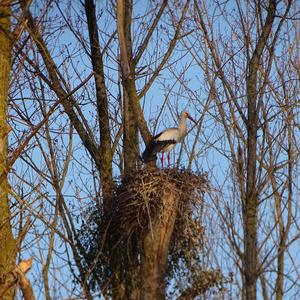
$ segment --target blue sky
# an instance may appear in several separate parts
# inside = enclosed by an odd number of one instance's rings
[[[176,146],[172,159],[174,163],[183,148],[180,165],[184,167],[188,167],[188,159],[192,144],[196,141],[196,156],[192,164],[192,169],[207,172],[213,187],[213,192],[207,196],[206,208],[208,229],[208,246],[214,246],[217,254],[210,253],[210,263],[225,270],[225,274],[232,271],[237,272],[232,260],[237,256],[231,257],[226,239],[220,231],[213,237],[222,221],[216,210],[218,205],[224,212],[230,206],[235,217],[236,229],[241,235],[241,206],[238,189],[232,178],[231,160],[229,146],[216,104],[212,100],[205,114],[199,136],[195,127],[186,138],[184,146]],[[212,63],[204,55],[206,48],[200,31],[196,30],[179,43],[169,62],[169,69],[164,69],[142,101],[146,119],[152,132],[156,133],[169,126],[175,126],[180,111],[186,108],[197,121],[202,117],[210,88],[202,67],[206,64],[213,69]],[[246,58],[243,44],[237,39],[241,35],[237,16],[236,3],[230,0],[226,7],[228,11],[225,15],[231,22],[226,21],[214,2],[207,3],[209,17],[215,18],[214,33],[216,40],[216,48],[222,58],[227,61],[232,46],[235,54],[233,59],[222,66],[226,71],[232,87],[239,97],[239,104],[245,105],[245,92]],[[46,23],[44,36],[60,70],[72,89],[91,73],[91,65],[85,51],[66,26],[63,31],[56,31],[64,22],[55,3],[46,10],[47,21],[52,18],[52,23]],[[69,168],[63,189],[67,202],[76,219],[82,209],[87,207],[91,197],[95,197],[95,190],[99,190],[99,180],[91,180],[94,168],[76,133],[72,137],[72,154]],[[48,182],[29,167],[23,160],[19,158],[10,181],[19,187],[15,191],[25,194],[27,202],[37,215],[41,211],[47,220],[52,221],[53,206],[56,196]],[[112,131],[116,134],[120,120],[120,116],[117,64],[117,40],[113,40],[104,59],[107,85],[109,93]],[[48,247],[50,230],[40,221],[36,221],[37,229],[32,229],[26,240],[27,246],[21,256],[25,258],[32,255],[35,257],[34,271],[29,275],[33,282],[37,282],[40,276],[42,259],[45,260],[46,252],[40,250]],[[63,166],[70,144],[69,131],[70,127],[60,108],[50,119],[52,128],[51,137],[58,156],[59,171],[63,172]],[[57,293],[57,299],[70,295],[72,286],[67,284],[67,289],[63,283],[69,281],[69,270],[64,261],[64,253],[58,250],[64,245],[57,236],[54,244],[58,252],[53,258],[51,274],[58,281],[51,280],[52,289]],[[172,36],[173,30],[168,30],[169,18],[164,17],[160,29],[155,34],[148,53],[137,68],[142,68],[151,62],[150,72],[156,67],[155,61],[166,52],[165,36]],[[97,126],[94,101],[95,96],[93,79],[87,85],[76,93],[76,98],[92,128]],[[42,96],[42,89],[34,96],[29,90],[28,72],[18,70],[21,81],[17,82],[12,77],[12,88],[24,81],[23,96],[32,99],[25,101],[25,105],[32,114],[32,121],[36,124],[41,117],[39,112]],[[58,5],[73,23],[79,38],[87,39],[83,9],[78,1],[70,2],[64,1]],[[99,17],[100,39],[102,44],[108,40],[115,27],[112,17],[108,13],[107,4],[97,2]],[[45,170],[45,176],[50,176],[37,141],[32,140],[32,149],[26,151],[28,158],[23,154],[24,159],[34,161],[38,170]],[[264,229],[271,225],[275,202],[271,199],[261,206],[261,214],[260,241],[265,236]],[[147,22],[138,25],[139,19],[132,25],[140,32],[133,34],[134,48],[143,37],[143,28],[147,27]],[[229,113],[228,98],[220,81],[217,81],[217,93]],[[295,243],[287,257],[286,271],[294,277],[296,273],[288,271],[292,263],[292,256],[296,256],[298,244]],[[144,1],[137,1],[134,6],[134,16],[140,17],[147,6]],[[29,130],[15,116],[15,111],[11,110],[13,126],[20,129],[19,138],[22,134],[22,130]],[[270,105],[270,110],[278,111],[275,93],[265,99]],[[38,138],[43,146],[47,157],[49,148],[44,137],[45,133],[42,129]],[[44,2],[33,2],[31,11],[40,16],[39,5],[43,10]],[[56,100],[55,95],[44,85],[46,98]],[[274,124],[282,124],[282,113],[271,125],[274,131],[279,130]],[[117,166],[119,157],[115,156],[114,174],[117,176],[121,173]],[[29,56],[39,62],[40,58],[34,56],[30,45],[27,49]],[[263,251],[267,251],[276,241],[270,238]],[[141,87],[150,77],[146,75],[136,84]],[[18,176],[28,178],[35,186],[24,183]],[[296,168],[295,173],[295,189],[298,189],[298,172]],[[12,135],[10,139],[11,146],[15,145],[17,138]],[[278,57],[285,44],[282,41],[278,47]],[[36,230],[42,233],[42,239],[36,240]],[[39,90],[42,85],[36,80],[30,78],[36,85]],[[235,150],[237,140],[232,129],[232,134]],[[22,109],[21,101],[15,101],[16,105]],[[194,55],[203,63],[201,68]],[[290,38],[295,37],[291,26]],[[237,121],[241,124],[241,120],[236,112]],[[58,229],[63,230],[59,220]],[[141,140],[141,150],[145,146]],[[229,35],[234,31],[233,39]],[[287,170],[283,170],[283,179]],[[251,20],[251,15],[244,14]],[[277,89],[281,90],[279,81]],[[253,23],[252,32],[256,29]],[[233,70],[233,62],[237,64]],[[291,296],[295,290],[290,290]],[[298,230],[295,226],[293,233]],[[108,32],[107,36],[102,30]],[[179,14],[177,9],[174,14]],[[241,129],[246,134],[245,128]],[[60,135],[63,128],[64,134]],[[58,265],[62,266],[60,271]]]

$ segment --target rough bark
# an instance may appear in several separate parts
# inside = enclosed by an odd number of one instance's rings
[[[6,295],[8,290],[15,286],[18,282],[19,283],[22,291],[23,296],[25,300],[33,300],[35,299],[32,287],[30,282],[27,278],[25,274],[28,272],[32,265],[32,259],[28,259],[30,260],[25,260],[20,262],[18,266],[16,267],[8,273],[6,274],[5,279],[4,281],[0,283],[0,299],[8,299],[4,297]]]
[[[87,20],[89,34],[91,54],[91,60],[95,74],[95,80],[96,96],[98,117],[99,121],[100,137],[100,142],[99,151],[102,159],[100,162],[100,173],[104,199],[104,209],[108,206],[107,200],[111,195],[112,189],[114,185],[112,175],[112,160],[111,137],[109,122],[108,97],[107,97],[103,64],[98,35],[98,28],[95,10],[95,6],[93,0],[85,0],[85,8]]]
[[[245,232],[244,237],[244,249],[245,253],[244,264],[244,269],[246,289],[246,300],[256,300],[256,284],[258,276],[257,272],[258,260],[257,237],[257,221],[258,199],[256,184],[256,160],[258,125],[259,106],[257,104],[257,96],[258,92],[257,85],[257,77],[260,60],[264,49],[266,47],[268,38],[270,34],[275,16],[276,6],[276,2],[272,0],[269,3],[268,12],[265,23],[249,64],[247,83],[248,118],[247,119],[247,167],[246,196],[243,214],[244,214],[244,228]]]
[[[137,168],[138,159],[139,159],[138,152],[139,154],[138,139],[138,132],[135,120],[133,111],[129,99],[127,92],[126,92],[124,88],[123,97],[123,124],[124,128],[123,133],[123,142],[124,164],[124,172],[125,174]]]
[[[138,137],[138,132],[133,109],[132,103],[129,98],[130,97],[127,92],[125,87],[123,87],[123,121],[124,131],[123,129],[124,136],[123,140],[124,142],[123,146],[124,160],[124,173],[126,173],[136,169],[139,156]],[[132,56],[131,26],[132,12],[132,5],[130,0],[126,0],[124,7],[125,11],[124,26],[124,34],[125,36],[127,53],[130,67],[130,70],[135,70],[135,65]],[[135,71],[131,71],[133,79],[135,81]]]
[[[14,269],[15,265],[17,250],[17,246],[16,241],[13,236],[11,225],[11,217],[9,205],[8,193],[9,187],[7,179],[8,168],[7,163],[7,138],[9,130],[7,123],[7,103],[9,83],[9,77],[11,66],[12,41],[10,38],[10,19],[9,0],[6,5],[3,2],[0,7],[0,89],[0,176],[1,180],[0,185],[0,263],[0,282],[4,279],[5,275]],[[6,300],[13,299],[15,289],[11,286],[0,299]]]
[[[167,258],[171,236],[173,231],[176,218],[178,200],[175,193],[175,188],[171,185],[166,187],[166,186],[162,188],[162,193],[163,211],[151,222],[153,222],[143,240],[143,252],[141,262],[141,299],[165,299],[165,276],[167,265]]]
[[[282,199],[279,194],[277,185],[274,178],[271,178],[275,196],[276,204],[277,217],[279,228],[279,237],[280,237],[278,250],[277,253],[277,274],[275,290],[276,292],[276,300],[282,300],[284,293],[284,274],[285,260],[284,258],[287,246],[288,239],[288,235],[292,221],[292,209],[293,187],[292,181],[293,175],[294,163],[295,155],[293,137],[292,138],[293,132],[292,123],[294,118],[292,110],[288,114],[287,120],[288,134],[288,147],[287,151],[288,159],[287,198],[287,212],[288,212],[286,224],[284,224],[283,215],[281,210],[282,204]],[[274,189],[276,186],[276,190]]]

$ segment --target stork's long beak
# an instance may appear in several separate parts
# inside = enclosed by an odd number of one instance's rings
[[[197,125],[197,122],[189,115],[188,114],[188,118]]]

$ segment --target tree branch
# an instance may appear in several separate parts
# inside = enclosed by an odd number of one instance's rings
[[[139,48],[139,50],[133,59],[133,63],[135,67],[138,63],[142,55],[146,49],[150,39],[161,17],[163,13],[166,6],[167,6],[168,0],[163,0],[162,4],[157,15],[154,20],[141,45]]]
[[[167,62],[173,51],[180,36],[180,31],[183,25],[185,18],[186,13],[189,7],[190,0],[186,1],[186,2],[182,12],[182,14],[177,26],[176,29],[174,36],[169,45],[168,49],[165,54],[161,62],[154,72],[152,76],[142,90],[138,96],[140,100],[144,95],[145,95],[150,88],[156,78],[159,74],[160,72]]]
[[[89,76],[70,92],[62,98],[57,100],[55,103],[49,110],[42,121],[33,128],[32,127],[32,132],[28,135],[23,143],[17,147],[9,157],[8,163],[9,169],[10,169],[22,152],[29,143],[32,138],[33,138],[43,125],[47,122],[49,118],[55,111],[59,104],[61,104],[61,103],[72,95],[79,89],[87,83],[94,74],[94,72],[92,72]]]
[[[24,299],[27,300],[33,300],[35,299],[32,287],[30,283],[30,282],[25,275],[29,270],[31,268],[33,259],[32,258],[30,259],[21,261],[17,267],[12,271],[7,274],[6,274],[5,278],[0,281],[0,297],[3,297],[8,290],[12,287],[18,283],[20,284]]]
[[[119,43],[121,55],[121,63],[122,77],[123,83],[128,94],[129,100],[133,110],[137,124],[142,136],[145,143],[147,143],[151,140],[151,135],[147,126],[142,109],[139,102],[139,98],[138,98],[134,80],[134,70],[131,70],[130,67],[129,59],[127,51],[126,41],[124,29],[124,20],[125,16],[124,3],[122,0],[117,0],[117,23],[119,39]],[[129,19],[131,17],[126,15]]]
[[[61,82],[64,81],[60,75],[59,77],[59,72],[41,35],[38,30],[34,21],[29,11],[27,11],[28,25],[28,30],[31,36],[35,42],[39,52],[41,54],[50,78],[53,90],[59,98],[67,98],[66,101],[62,101],[62,104],[72,124],[76,130],[81,139],[81,140],[95,162],[99,170],[101,169],[101,164],[102,158],[99,152],[98,146],[95,141],[93,136],[90,135],[90,130],[86,129],[83,125],[78,116],[74,110],[74,107],[76,102],[73,97],[67,97],[67,94],[63,87]]]

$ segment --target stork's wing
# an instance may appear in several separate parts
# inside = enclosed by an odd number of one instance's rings
[[[178,128],[172,127],[173,128],[168,128],[168,129],[161,132],[155,136],[154,135],[153,140],[158,141],[163,141],[176,140],[178,136]]]
[[[156,159],[156,155],[157,153],[162,151],[168,146],[172,144],[176,144],[176,141],[174,140],[162,140],[164,141],[157,140],[157,136],[158,138],[160,134],[159,134],[152,139],[146,147],[145,151],[143,152],[142,157],[143,159],[146,163]]]

